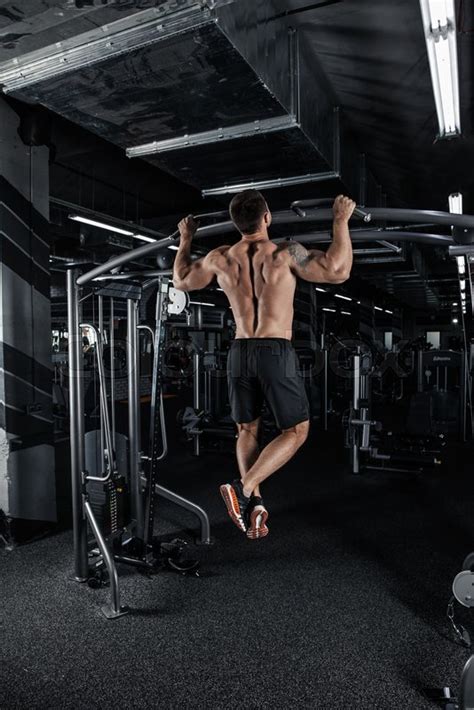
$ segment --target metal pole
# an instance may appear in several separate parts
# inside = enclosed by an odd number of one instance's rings
[[[115,408],[115,347],[114,324],[114,300],[111,296],[110,301],[109,337],[110,359],[110,388],[111,410],[111,421],[113,445],[115,451],[116,443],[116,431]]]
[[[357,411],[359,410],[360,389],[360,372],[361,358],[360,354],[354,355],[353,388],[353,409]],[[359,460],[359,446],[358,437],[359,435],[358,430],[354,430],[354,440],[352,448],[352,455],[353,473],[357,475],[360,471]]]
[[[107,569],[109,577],[111,596],[111,606],[102,606],[102,611],[106,618],[111,619],[117,618],[128,613],[128,607],[121,607],[120,598],[120,591],[118,573],[111,553],[101,532],[96,520],[91,505],[87,499],[84,504],[86,514],[93,534],[98,544],[99,549]]]
[[[193,361],[194,371],[193,375],[194,391],[194,408],[198,413],[201,407],[200,388],[200,375],[201,355],[199,351],[194,352]],[[194,454],[199,457],[200,454],[200,436],[197,432],[194,436]]]
[[[74,577],[77,582],[86,581],[88,577],[87,526],[83,508],[83,497],[82,474],[85,456],[84,449],[84,419],[82,373],[82,338],[79,324],[80,320],[79,309],[79,295],[76,281],[80,271],[70,269],[67,273],[68,318],[69,387],[70,432],[71,462],[72,498],[73,533],[74,545]]]
[[[99,358],[103,360],[104,327],[103,302],[103,296],[98,295],[98,329],[100,337],[98,342],[96,342],[96,358],[98,363]],[[101,408],[100,425],[100,434],[101,456],[101,469],[104,473],[106,464],[105,457],[105,446],[104,423],[104,416]],[[104,386],[106,389],[106,384],[104,379]],[[109,458],[110,456],[110,450],[109,452]]]
[[[324,351],[324,411],[323,416],[324,426],[323,424],[324,431],[328,431],[328,351],[325,347]]]
[[[462,385],[460,389],[460,402],[461,410],[462,432],[462,441],[466,442],[467,426],[467,381],[468,383],[467,376],[468,374],[466,366],[466,360],[467,354],[465,349],[462,354],[461,367],[461,374]]]
[[[138,353],[137,308],[137,302],[131,299],[127,299],[127,364],[128,386],[129,426],[129,457],[131,504],[132,515],[136,523],[136,535],[139,539],[143,539],[144,531],[144,515],[142,503],[139,458],[139,388],[137,359]]]
[[[187,499],[167,489],[160,485],[156,485],[155,492],[162,497],[189,511],[198,517],[200,524],[201,533],[199,542],[206,545],[211,544],[210,527],[210,522],[207,513],[199,506],[193,503]]]
[[[419,350],[418,352],[418,356],[417,371],[418,375],[417,390],[419,393],[424,391],[423,371],[423,351]]]

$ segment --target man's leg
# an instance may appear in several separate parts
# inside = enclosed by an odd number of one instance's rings
[[[260,453],[260,446],[258,440],[259,427],[261,419],[259,418],[251,423],[237,424],[238,436],[236,450],[237,458],[241,479],[243,480],[248,471],[256,461]],[[247,526],[247,537],[252,540],[262,539],[268,535],[269,531],[267,524],[268,518],[268,512],[261,497],[260,488],[256,486],[252,494],[248,509],[246,522]]]
[[[309,420],[300,423],[288,429],[282,430],[281,434],[266,446],[260,454],[255,462],[242,478],[244,495],[248,497],[262,482],[289,461],[305,441],[308,435],[309,427]]]
[[[258,436],[261,417],[249,423],[237,424],[238,434],[236,448],[236,455],[241,479],[243,480],[249,470],[256,461],[260,453],[260,449],[258,441]],[[260,496],[260,491],[258,485],[252,493],[256,496]]]

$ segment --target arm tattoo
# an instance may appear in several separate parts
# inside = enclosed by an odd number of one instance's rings
[[[311,255],[305,247],[300,244],[296,242],[292,242],[288,248],[288,252],[297,265],[304,270],[309,264],[311,260]]]

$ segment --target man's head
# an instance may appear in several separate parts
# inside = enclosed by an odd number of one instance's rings
[[[230,204],[229,210],[232,221],[242,235],[251,235],[261,231],[270,226],[271,222],[271,214],[265,199],[261,193],[253,189],[249,189],[235,195]]]

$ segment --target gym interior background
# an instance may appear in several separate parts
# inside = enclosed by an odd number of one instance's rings
[[[0,359],[0,490],[1,640],[0,707],[5,708],[473,708],[471,666],[474,505],[472,412],[474,213],[473,71],[474,11],[469,0],[63,0],[0,0]],[[251,542],[230,524],[218,493],[219,484],[235,476],[235,432],[226,395],[226,358],[236,328],[226,298],[217,285],[188,295],[174,289],[171,278],[178,220],[190,213],[202,215],[192,252],[197,255],[238,239],[226,213],[232,195],[249,186],[262,190],[275,216],[270,238],[326,248],[331,241],[331,201],[340,193],[352,196],[360,209],[351,221],[355,263],[350,280],[339,286],[298,284],[293,338],[311,409],[310,437],[295,459],[263,486],[272,513],[269,537]],[[264,441],[277,433],[271,415],[264,410]]]

